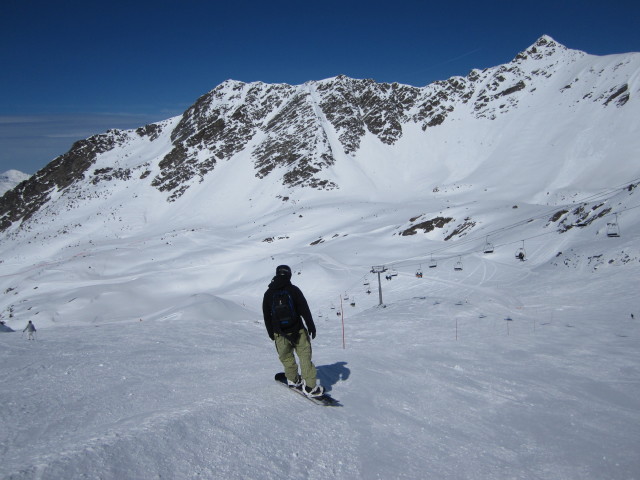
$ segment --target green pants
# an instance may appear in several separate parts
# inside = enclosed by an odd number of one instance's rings
[[[275,343],[279,358],[284,367],[287,379],[294,382],[298,375],[298,366],[294,354],[294,350],[297,355],[300,362],[301,375],[307,386],[315,387],[317,371],[312,361],[312,349],[308,334],[304,328],[299,331],[299,338],[295,344],[285,337],[279,334],[275,333]]]

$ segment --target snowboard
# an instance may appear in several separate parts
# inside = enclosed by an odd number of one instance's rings
[[[283,384],[288,389],[297,393],[301,396],[305,398],[318,405],[327,406],[342,406],[338,401],[326,393],[318,397],[309,397],[304,394],[300,388],[290,387],[287,384],[287,380],[285,374],[282,372],[275,374],[275,380],[279,383]]]

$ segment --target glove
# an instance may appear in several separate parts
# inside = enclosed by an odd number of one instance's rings
[[[310,334],[312,339],[315,339],[316,335],[316,331],[314,328],[313,330],[309,330],[309,334]]]

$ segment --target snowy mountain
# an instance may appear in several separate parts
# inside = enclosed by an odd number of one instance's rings
[[[28,179],[31,176],[17,170],[8,170],[0,175],[0,195],[2,195],[7,191],[13,188],[17,185],[23,181]]]
[[[608,147],[593,141],[630,140],[627,149],[620,154],[630,157],[636,152],[637,102],[632,94],[637,83],[638,53],[600,58],[569,50],[545,35],[508,64],[435,83],[422,88],[339,77],[297,86],[227,81],[199,99],[182,116],[127,132],[114,130],[76,143],[70,151],[54,160],[13,195],[0,201],[3,229],[34,214],[55,199],[58,204],[75,202],[96,191],[110,193],[124,182],[131,188],[163,192],[162,198],[173,202],[195,185],[210,182],[215,189],[223,170],[231,168],[249,175],[252,181],[239,192],[246,199],[249,185],[277,187],[273,193],[292,198],[303,195],[299,187],[327,190],[359,191],[370,186],[386,192],[411,177],[426,187],[473,181],[473,172],[485,169],[498,170],[494,183],[544,166],[549,171],[542,185],[532,185],[526,189],[532,195],[551,190],[616,183],[634,173],[633,163],[624,158],[619,166],[623,171],[595,181],[594,170],[601,166]],[[576,165],[583,172],[575,176]]]
[[[637,287],[640,276],[640,163],[640,53],[599,57],[568,49],[545,35],[507,64],[420,87],[338,77],[296,86],[227,81],[201,97],[181,116],[129,131],[112,130],[76,143],[70,150],[0,198],[0,313],[8,328],[21,331],[29,318],[38,326],[38,341],[30,342],[16,334],[0,335],[1,394],[0,477],[43,478],[462,478],[634,479],[640,467],[635,451],[640,433],[640,368]],[[321,411],[270,381],[280,365],[265,332],[260,311],[262,295],[277,265],[290,264],[319,324],[313,352],[321,380],[345,407]],[[379,285],[385,308],[379,307]]]

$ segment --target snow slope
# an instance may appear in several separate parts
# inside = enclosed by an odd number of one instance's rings
[[[468,478],[637,479],[640,462],[636,452],[640,431],[640,367],[637,287],[640,273],[636,208],[621,215],[621,238],[606,237],[606,218],[561,234],[546,218],[504,227],[493,255],[480,254],[484,236],[473,242],[457,241],[438,255],[438,268],[428,269],[424,244],[447,244],[421,235],[401,237],[391,219],[408,217],[417,205],[340,204],[286,209],[265,219],[262,234],[247,225],[179,230],[168,225],[163,235],[97,239],[90,245],[71,245],[39,263],[2,264],[3,299],[12,305],[4,320],[19,332],[30,318],[39,329],[34,343],[17,333],[0,335],[1,478],[262,478]],[[260,298],[277,264],[286,262],[295,266],[294,282],[307,294],[319,329],[313,354],[322,383],[344,404],[342,408],[322,409],[286,391],[271,378],[281,367],[261,321]],[[382,283],[385,308],[377,307],[377,278],[367,271],[381,263],[399,275]],[[623,189],[612,194],[608,203],[633,207],[637,194]],[[526,237],[528,260],[519,263],[513,255],[521,237]],[[290,238],[265,243],[253,239],[287,230]],[[465,193],[455,193],[452,208],[466,208]],[[342,349],[341,295],[343,300],[346,348]],[[283,228],[300,220],[308,222],[298,232]],[[312,248],[307,240],[321,237],[325,240]],[[459,257],[465,265],[462,271],[452,269]],[[422,280],[414,276],[417,267],[425,271]]]
[[[1,336],[2,479],[58,478],[340,478],[471,478],[636,479],[640,468],[636,445],[640,434],[640,364],[636,266],[631,277],[619,267],[597,277],[566,271],[545,280],[527,267],[499,266],[481,259],[476,270],[461,277],[438,278],[434,272],[421,280],[407,275],[392,279],[403,287],[406,297],[353,315],[345,305],[346,349],[342,348],[341,319],[332,312],[316,318],[319,332],[313,350],[321,381],[344,406],[340,408],[319,408],[269,380],[280,367],[258,313],[206,294],[184,295],[184,302],[162,310],[150,300],[137,300],[151,313],[143,318],[88,320],[100,314],[96,304],[88,304],[73,317],[78,324],[39,329],[37,341],[30,342],[16,333]],[[314,280],[302,274],[296,283],[309,288]],[[498,270],[515,270],[506,276]]]

